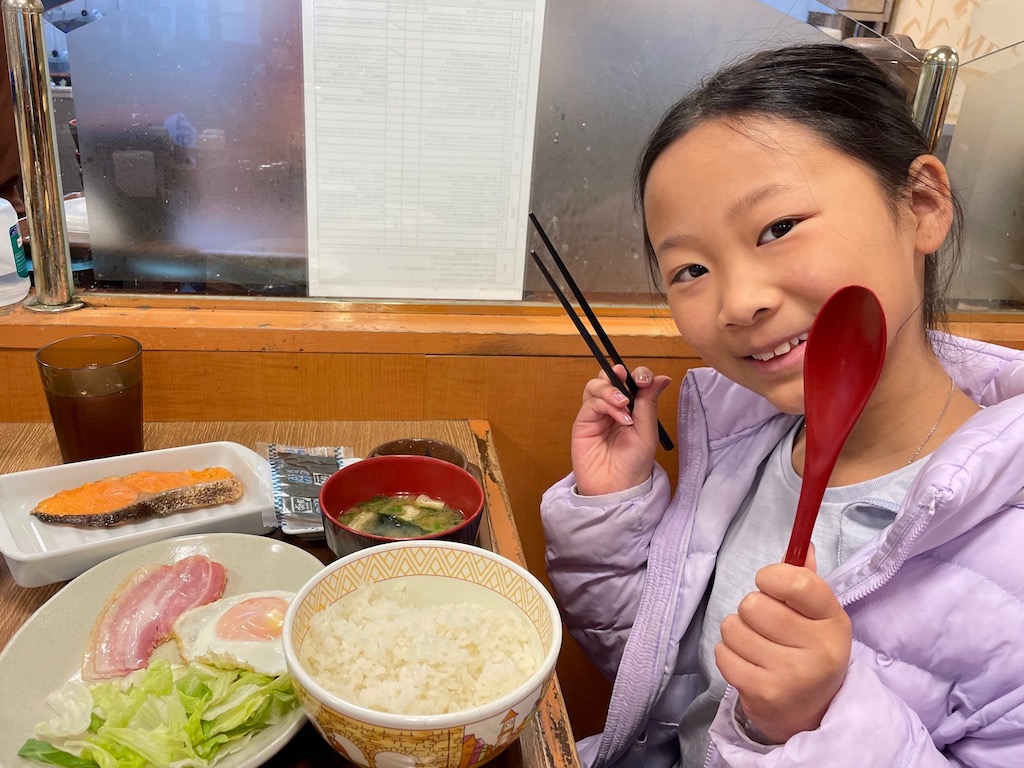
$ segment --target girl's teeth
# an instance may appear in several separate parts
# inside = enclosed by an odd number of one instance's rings
[[[806,341],[808,334],[805,333],[786,342],[784,342],[772,352],[761,354],[755,354],[751,356],[756,360],[765,361],[772,359],[773,357],[783,355],[789,352],[793,348]]]

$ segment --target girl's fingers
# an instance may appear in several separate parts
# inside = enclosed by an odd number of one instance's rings
[[[629,401],[605,382],[599,382],[595,381],[591,382],[593,387],[588,386],[587,390],[584,395],[582,406],[576,420],[597,421],[609,416],[618,423],[629,426],[633,424],[633,418],[627,406]]]
[[[632,372],[632,378],[641,389],[650,385],[654,378],[653,373],[646,366],[637,366]]]
[[[732,614],[723,621],[721,627],[721,642],[737,655],[756,667],[766,668],[770,667],[775,658],[776,652],[775,644],[751,627],[737,614]]]
[[[650,403],[656,406],[659,397],[668,387],[672,382],[671,377],[660,375],[652,378],[649,382],[644,385],[640,385],[635,400]]]
[[[584,389],[583,396],[584,401],[595,398],[600,399],[621,407],[627,405],[629,401],[628,397],[604,378],[597,378],[589,381]]]
[[[602,371],[597,377],[587,382],[583,394],[583,402],[591,408],[592,412],[610,416],[620,424],[632,425],[635,417],[630,414],[629,397],[609,380],[608,376]],[[634,413],[639,406],[642,419],[657,418],[657,401],[659,397],[672,382],[668,376],[654,376],[648,368],[638,367],[633,374],[638,387],[633,406]],[[622,383],[626,381],[626,369],[621,365],[615,365],[612,371],[617,375]],[[608,407],[598,406],[597,402],[605,403]]]
[[[634,420],[628,409],[610,404],[603,400],[595,400],[593,406],[594,412],[611,418],[622,425],[629,426],[633,425]]]
[[[764,567],[755,575],[755,584],[761,592],[785,604],[798,613],[810,619],[824,619],[829,618],[842,610],[832,590],[824,580],[807,567],[781,563]]]
[[[717,645],[714,650],[716,663],[724,679],[742,692],[751,689],[756,689],[762,682],[766,676],[765,669],[753,663],[722,642]]]
[[[627,373],[625,366],[620,364],[613,366],[612,370],[618,377],[620,381],[625,382]],[[598,373],[597,378],[606,382],[610,382],[609,378],[603,369]]]
[[[642,389],[650,385],[657,378],[647,366],[638,366],[628,373],[637,385],[638,389]],[[627,369],[621,364],[616,364],[612,369],[620,381],[624,383],[627,379]],[[598,378],[609,381],[607,374],[602,370],[598,373]]]
[[[737,609],[737,618],[752,631],[775,644],[790,647],[801,647],[806,643],[808,631],[806,618],[797,614],[786,604],[760,592],[753,592],[744,597]]]
[[[812,572],[817,574],[816,555],[816,550],[813,542],[808,542],[808,550],[804,566]]]

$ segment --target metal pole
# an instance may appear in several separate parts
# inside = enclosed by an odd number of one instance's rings
[[[941,135],[945,117],[951,98],[959,62],[958,53],[952,48],[944,45],[931,48],[923,55],[921,71],[913,107],[913,114],[928,143],[930,151],[934,151]]]
[[[81,308],[84,304],[74,293],[56,141],[42,18],[44,9],[41,0],[3,0],[2,11],[16,107],[16,123],[36,294],[24,303],[27,309],[46,312],[58,312]]]

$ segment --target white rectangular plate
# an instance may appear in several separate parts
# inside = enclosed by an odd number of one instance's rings
[[[24,587],[35,587],[72,578],[111,556],[144,544],[190,533],[229,532],[264,534],[272,530],[263,523],[263,511],[273,507],[268,461],[241,444],[223,441],[145,452],[0,475],[0,549],[16,583]],[[84,528],[44,523],[28,513],[42,500],[60,491],[112,476],[121,476],[140,471],[177,471],[222,466],[234,473],[243,484],[245,491],[241,499],[234,503],[184,511],[163,517],[128,523],[108,528]]]

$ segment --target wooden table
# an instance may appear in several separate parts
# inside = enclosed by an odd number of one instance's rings
[[[305,446],[332,445],[353,447],[356,455],[363,455],[374,446],[396,437],[434,437],[457,445],[482,472],[489,514],[481,524],[480,543],[526,567],[487,421],[475,420],[437,421],[297,422],[220,422],[152,423],[145,426],[145,445],[151,450],[222,440],[233,441],[255,449],[261,441]],[[579,761],[556,677],[542,700],[538,714],[515,744],[488,764],[496,768],[578,768]],[[23,424],[0,424],[0,474],[59,464],[60,456],[50,423],[27,423]],[[62,583],[28,590],[15,584],[5,563],[0,562],[0,649],[6,646],[11,637],[36,609],[61,588]],[[283,750],[266,764],[275,768],[348,764],[307,724]],[[335,558],[323,543],[288,539],[291,543],[306,548],[326,563]],[[272,535],[287,540],[279,531]]]

